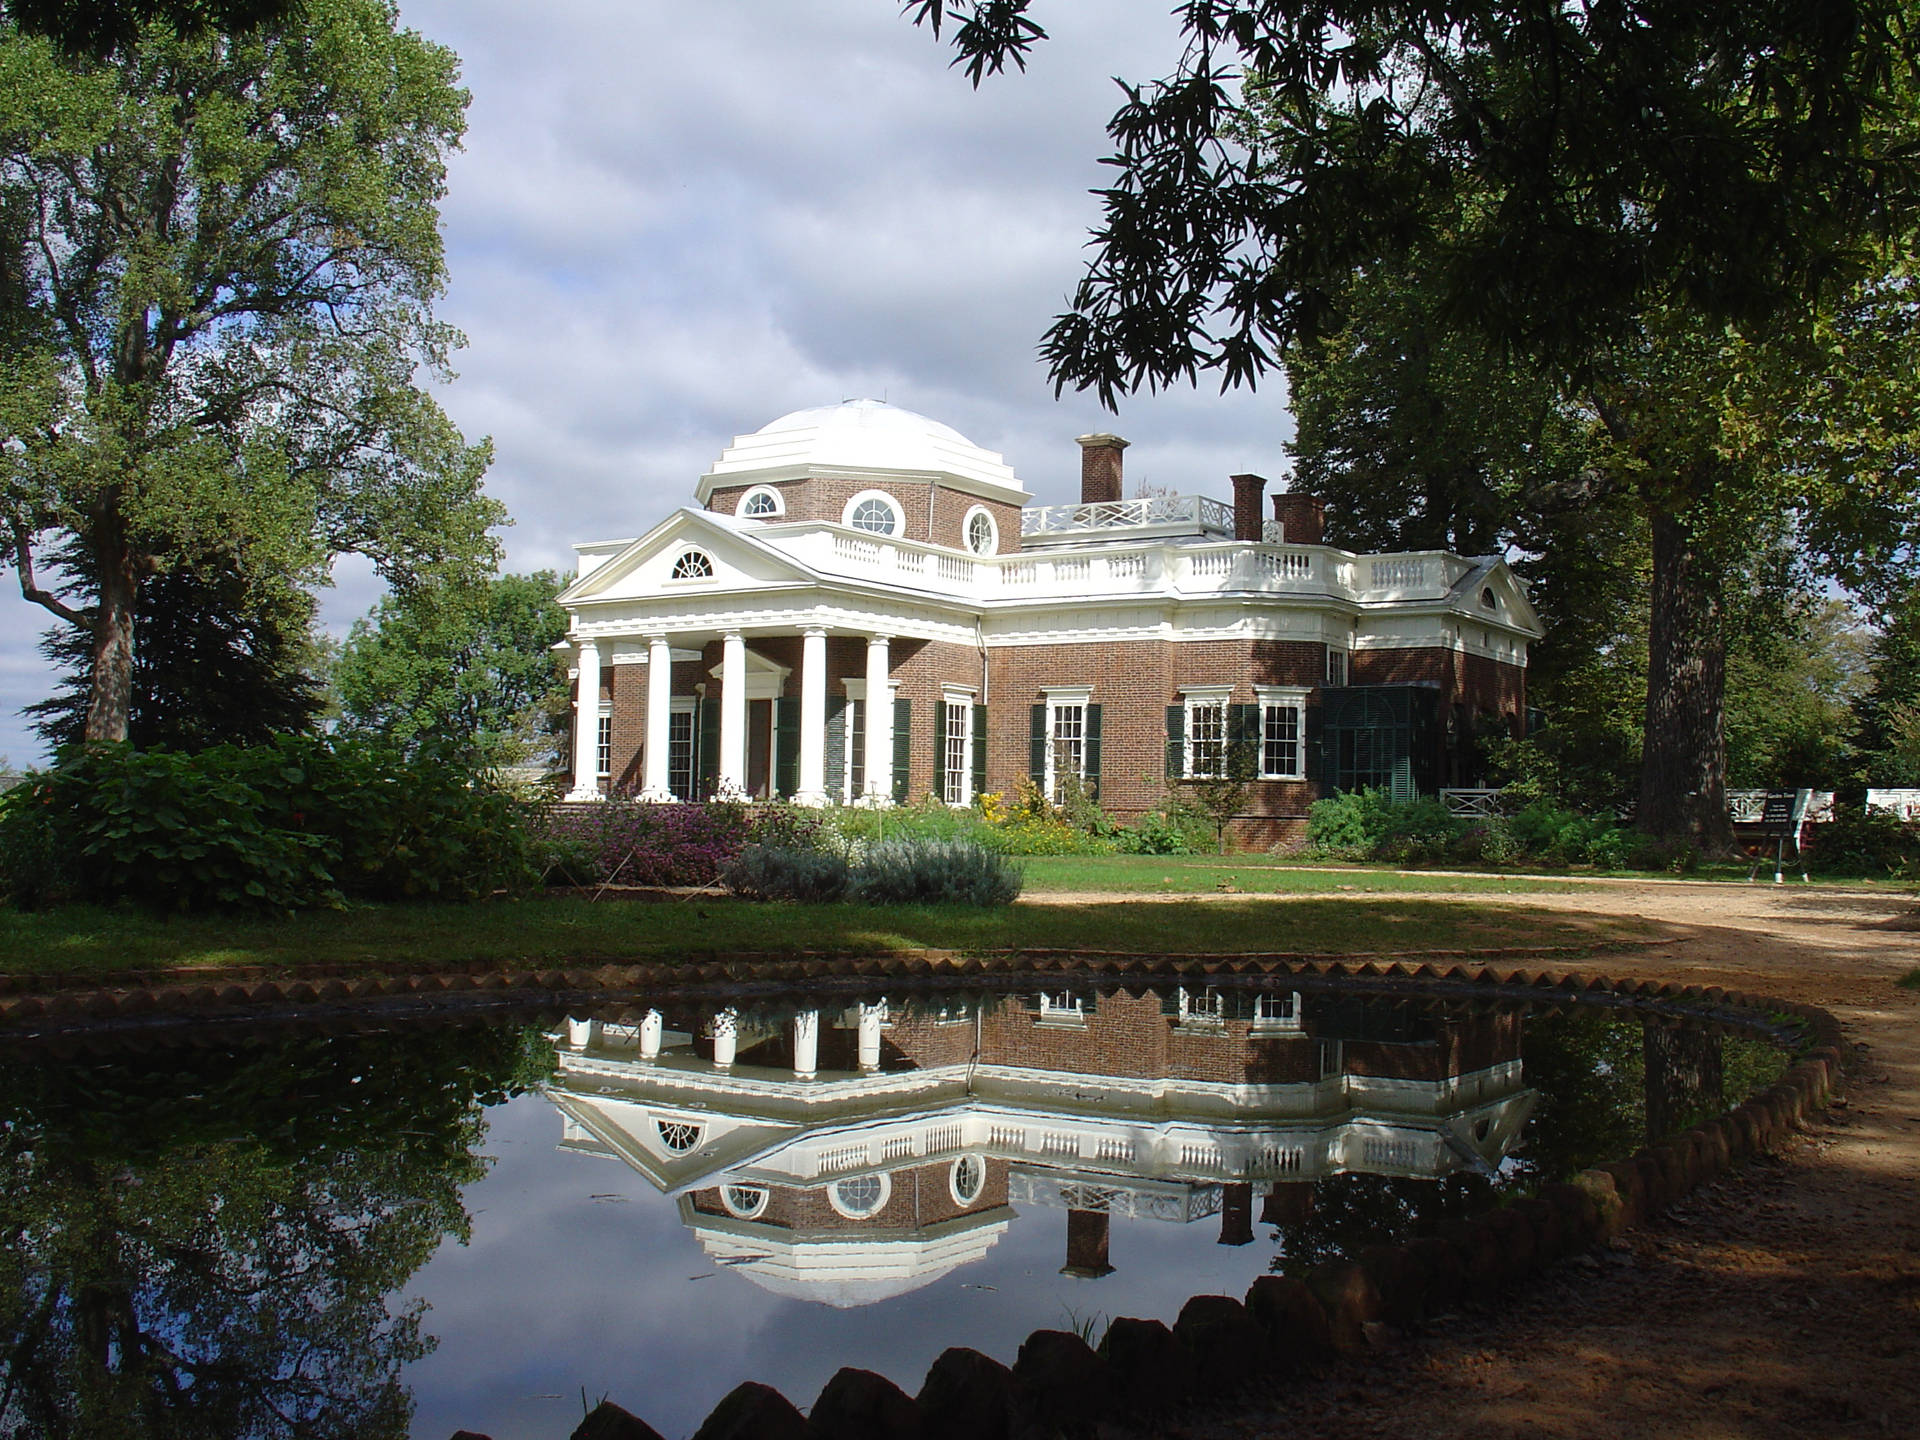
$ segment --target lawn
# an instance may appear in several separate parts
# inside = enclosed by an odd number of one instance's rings
[[[501,966],[647,960],[668,964],[718,955],[820,953],[884,955],[927,949],[977,953],[1024,949],[1087,949],[1122,952],[1340,954],[1601,945],[1650,933],[1641,923],[1557,916],[1487,904],[1394,896],[1282,899],[1231,896],[1186,900],[1123,900],[1096,904],[1049,902],[1042,894],[1005,908],[762,905],[705,895],[661,902],[550,897],[470,905],[382,905],[280,918],[156,917],[133,911],[75,907],[36,913],[0,912],[0,970],[83,978],[145,969],[324,966],[395,972],[481,964]]]
[[[1271,855],[1247,854],[1197,857],[1105,856],[1034,857],[1022,860],[1028,895],[1083,893],[1176,894],[1229,893],[1300,895],[1339,893],[1378,894],[1457,893],[1570,893],[1579,887],[1573,881],[1493,874],[1465,875],[1398,871],[1384,867],[1326,866]]]

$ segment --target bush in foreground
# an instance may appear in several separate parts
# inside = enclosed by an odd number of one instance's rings
[[[852,876],[852,897],[867,904],[943,903],[985,906],[1008,904],[1017,897],[1022,887],[1022,873],[1007,857],[966,841],[885,841],[870,848]]]
[[[425,747],[410,754],[374,741],[282,735],[263,745],[221,745],[195,754],[104,744],[69,750],[54,770],[35,773],[0,801],[0,886],[15,904],[130,901],[156,910],[260,909],[281,911],[341,905],[346,899],[467,899],[532,884],[539,874],[529,807],[454,756]]]
[[[720,883],[735,894],[751,900],[829,903],[845,898],[853,876],[846,858],[836,852],[750,844],[720,871]]]

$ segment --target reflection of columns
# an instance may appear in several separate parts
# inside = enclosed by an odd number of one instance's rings
[[[869,804],[890,804],[892,792],[893,710],[888,682],[889,668],[888,650],[889,636],[877,635],[869,638],[866,673],[866,715],[865,793]]]
[[[670,645],[665,636],[649,636],[647,716],[644,767],[644,787],[641,798],[650,801],[666,801],[673,798],[670,791],[670,741],[672,682],[672,658]]]
[[[639,1052],[641,1060],[652,1061],[657,1059],[661,1050],[664,1026],[662,1013],[656,1009],[648,1009],[642,1018],[639,1027]]]
[[[1066,1263],[1059,1273],[1078,1278],[1098,1278],[1114,1272],[1109,1260],[1110,1216],[1108,1212],[1071,1209],[1067,1212],[1067,1248]]]
[[[1222,1205],[1219,1244],[1233,1246],[1249,1244],[1255,1239],[1252,1224],[1252,1186],[1246,1183],[1230,1183],[1222,1186]]]
[[[602,1027],[601,1022],[589,1019],[577,1019],[569,1018],[567,1022],[567,1043],[570,1050],[581,1051],[602,1041]]]
[[[728,1069],[733,1065],[737,1052],[737,1013],[734,1009],[728,1008],[715,1013],[712,1022],[713,1046],[713,1062],[718,1069]]]
[[[819,1013],[816,1009],[798,1012],[793,1023],[793,1069],[797,1078],[810,1079],[816,1075],[818,1053]]]
[[[581,638],[578,642],[577,677],[573,745],[573,787],[567,798],[571,801],[596,801],[603,798],[598,784],[598,766],[600,658],[597,642]]]
[[[865,1073],[879,1070],[881,1049],[881,1028],[887,1012],[885,1001],[874,1004],[860,1004],[858,1019],[858,1066]]]
[[[746,648],[741,633],[731,632],[723,635],[722,648],[718,789],[721,796],[738,797],[746,793]]]
[[[796,803],[811,806],[825,805],[828,800],[825,789],[825,750],[827,675],[827,642],[825,630],[810,627],[802,635],[800,745]]]

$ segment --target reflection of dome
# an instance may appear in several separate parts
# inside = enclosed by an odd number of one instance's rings
[[[847,1309],[915,1291],[961,1266],[981,1259],[1006,1229],[1013,1213],[1003,1206],[907,1232],[892,1230],[870,1235],[846,1231],[815,1234],[712,1216],[683,1207],[682,1216],[714,1261],[773,1294]]]
[[[959,483],[963,489],[1016,503],[1028,497],[1000,455],[979,447],[952,428],[911,411],[872,400],[851,400],[838,405],[801,409],[778,418],[752,434],[737,436],[702,480],[697,493],[703,504],[716,483],[733,484],[750,478],[794,478],[826,472],[935,474]]]

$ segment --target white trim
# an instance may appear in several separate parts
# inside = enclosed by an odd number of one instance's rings
[[[1229,741],[1229,710],[1233,685],[1212,684],[1180,687],[1184,711],[1184,737],[1183,778],[1203,780],[1223,779],[1227,773],[1227,756]],[[1196,711],[1201,709],[1217,709],[1219,713],[1219,764],[1210,763],[1203,771],[1196,758]]]
[[[849,1220],[862,1221],[869,1220],[885,1209],[891,1197],[891,1185],[890,1176],[883,1172],[842,1177],[831,1183],[827,1188],[827,1196],[829,1203],[836,1213]],[[853,1182],[878,1181],[879,1196],[873,1204],[865,1209],[857,1209],[848,1205],[842,1200],[840,1192],[842,1186]]]
[[[944,793],[936,798],[956,808],[966,808],[972,804],[974,797],[972,787],[974,760],[973,708],[977,703],[977,691],[969,687],[943,685],[939,702],[942,707],[938,740],[945,790],[954,788],[954,776],[958,776],[957,797],[951,799]],[[952,716],[957,709],[961,717],[960,763],[957,767],[950,763],[952,757],[950,751]]]
[[[885,535],[894,539],[905,538],[905,520],[904,509],[899,500],[889,492],[878,489],[868,489],[856,493],[848,500],[843,508],[841,524],[865,535]],[[882,502],[890,509],[893,521],[893,528],[885,532],[872,531],[854,524],[853,518],[858,508],[867,502],[875,500]]]
[[[749,520],[764,521],[783,518],[786,513],[783,494],[776,488],[770,485],[760,484],[751,487],[741,494],[734,510],[735,517]],[[756,499],[763,496],[772,499],[774,509],[761,513],[749,513],[748,506]]]
[[[1094,688],[1089,685],[1040,687],[1045,700],[1045,766],[1043,780],[1046,799],[1056,802],[1060,799],[1062,777],[1058,771],[1060,711],[1078,708],[1080,712],[1080,726],[1077,738],[1078,749],[1077,762],[1073,771],[1073,778],[1084,781],[1086,777],[1087,714]]]
[[[998,553],[1000,536],[998,523],[992,512],[984,506],[974,505],[967,510],[962,518],[961,533],[961,548],[976,556],[986,556]],[[982,517],[987,521],[989,543],[985,549],[978,548],[973,544],[972,533],[973,520],[977,516]]]
[[[1259,732],[1258,736],[1259,778],[1271,780],[1301,780],[1305,778],[1305,707],[1309,689],[1301,687],[1254,686],[1259,712]],[[1268,770],[1266,753],[1268,714],[1270,709],[1291,709],[1295,716],[1294,767],[1291,771]]]
[[[963,1209],[969,1209],[980,1201],[985,1191],[988,1174],[984,1159],[976,1154],[969,1153],[958,1157],[949,1168],[949,1188],[954,1202]],[[962,1166],[977,1169],[978,1181],[971,1194],[963,1193],[961,1182]]]

